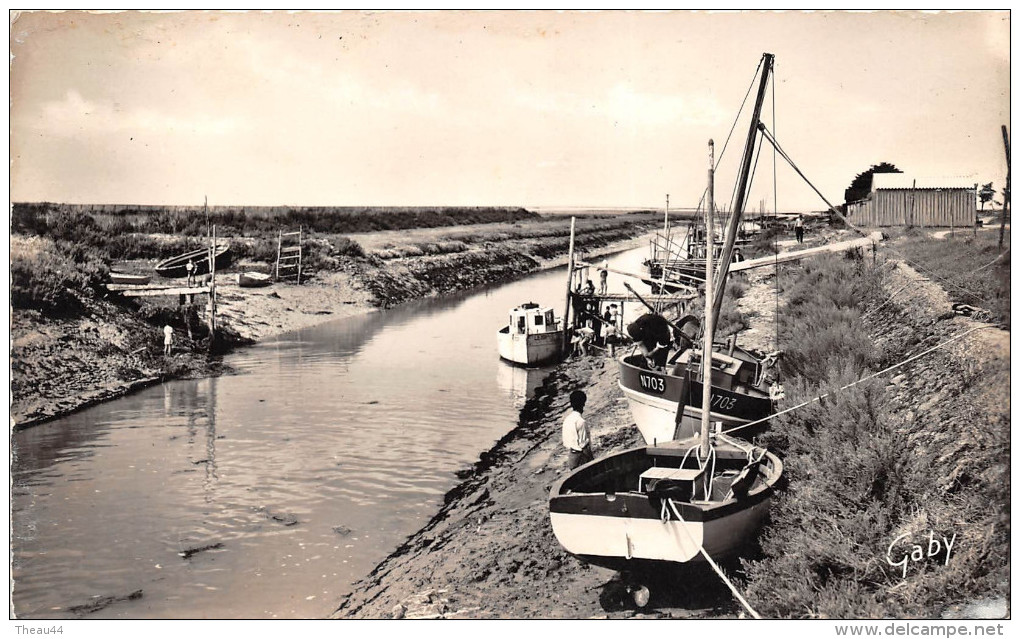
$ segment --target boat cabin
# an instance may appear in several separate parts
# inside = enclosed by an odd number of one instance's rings
[[[558,323],[551,308],[541,308],[538,304],[529,302],[510,310],[510,320],[509,324],[512,332],[522,335],[538,334],[559,331]]]
[[[712,352],[712,386],[726,390],[744,393],[760,384],[762,371],[759,363],[750,358],[739,357],[744,353],[739,350],[731,350],[729,355],[725,352]],[[672,375],[682,375],[684,370],[689,370],[692,376],[700,378],[701,374],[702,358],[701,350],[687,349],[675,362]]]

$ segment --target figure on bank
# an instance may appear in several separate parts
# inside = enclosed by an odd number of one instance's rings
[[[172,352],[173,332],[173,328],[169,325],[165,325],[163,330],[164,336],[164,355],[169,356]]]
[[[579,390],[573,390],[569,396],[571,410],[564,419],[562,429],[562,438],[564,445],[568,450],[568,468],[572,470],[594,459],[591,447],[590,436],[586,423],[582,415],[587,399],[586,393]]]

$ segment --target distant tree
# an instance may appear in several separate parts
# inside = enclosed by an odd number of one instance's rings
[[[886,162],[882,162],[872,166],[867,170],[856,175],[850,186],[845,191],[845,203],[849,204],[863,199],[871,192],[872,186],[872,176],[876,173],[901,173],[903,172],[892,164]]]
[[[978,196],[980,199],[982,212],[983,212],[985,203],[992,201],[997,192],[993,187],[993,183],[989,181],[989,183],[982,185],[978,192]]]

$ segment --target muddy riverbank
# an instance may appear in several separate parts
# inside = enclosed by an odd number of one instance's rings
[[[68,318],[49,317],[35,310],[13,309],[11,320],[11,420],[15,428],[29,427],[167,379],[205,376],[224,372],[218,356],[209,356],[202,308],[187,321],[171,302],[134,304],[110,294],[98,299],[86,299],[84,312]],[[239,288],[233,272],[252,266],[242,262],[218,279],[219,354],[289,331],[397,305],[408,301],[505,281],[565,262],[566,243],[561,236],[498,240],[499,234],[482,246],[442,255],[412,255],[383,259],[372,253],[363,259],[342,257],[332,270],[313,273],[299,286],[285,281],[263,289]],[[651,226],[650,217],[625,228],[579,227],[578,246],[592,256],[633,247]],[[162,327],[167,323],[175,328],[173,355],[164,357]],[[12,237],[12,253],[34,250],[32,238]],[[417,234],[430,238],[438,232],[433,229],[413,229],[402,233],[405,243],[414,240]],[[149,263],[130,265],[141,272],[152,267]],[[393,239],[381,232],[388,241],[375,240],[381,246],[390,246]],[[457,229],[445,228],[443,233],[457,233]]]
[[[560,421],[568,409],[567,395],[575,388],[584,389],[590,398],[584,415],[590,427],[597,456],[641,443],[619,386],[614,360],[599,355],[567,361],[548,377],[538,395],[522,411],[519,426],[482,457],[460,485],[449,492],[439,513],[361,581],[339,604],[333,618],[461,618],[484,619],[558,618],[736,618],[743,612],[715,574],[698,568],[651,585],[652,597],[647,609],[635,609],[615,572],[585,564],[563,551],[552,532],[548,516],[548,495],[552,484],[566,472],[566,456],[559,440]],[[1009,333],[954,314],[949,298],[936,283],[924,281],[902,264],[891,263],[884,290],[892,298],[868,317],[868,330],[876,341],[910,353],[910,345],[930,345],[978,327],[966,340],[888,376],[892,416],[917,448],[912,453],[930,459],[946,495],[980,474],[1006,477],[1008,460],[998,458],[997,445],[1008,435]],[[968,539],[960,563],[988,559],[989,580],[973,585],[967,599],[944,598],[931,608],[911,613],[929,618],[951,617],[971,600],[989,596],[1000,604],[1008,589],[1008,563],[994,547],[1009,524],[998,511],[989,511],[984,521],[956,525],[962,538]],[[757,310],[748,332],[749,344],[765,349],[772,344],[775,291],[771,277],[764,273],[751,276],[742,309]],[[961,371],[970,389],[966,401],[955,401],[945,371]],[[740,585],[739,564],[726,567]],[[874,548],[876,559],[886,549]]]

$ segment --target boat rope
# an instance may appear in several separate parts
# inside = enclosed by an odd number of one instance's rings
[[[757,425],[779,416],[796,410],[814,402],[820,401],[828,396],[847,389],[901,367],[935,351],[976,331],[986,329],[999,328],[992,325],[984,325],[966,331],[925,350],[881,371],[860,379],[835,390],[821,395],[779,412],[760,419],[725,430],[724,433],[730,433]]]
[[[719,566],[705,550],[702,544],[696,542],[691,534],[687,529],[687,523],[682,517],[678,509],[672,499],[663,499],[664,503],[663,507],[665,510],[665,503],[668,503],[685,533],[690,541],[698,547],[698,551],[706,560],[741,604],[753,618],[761,620],[760,616],[748,602],[744,598]]]
[[[822,199],[830,208],[831,212],[835,214],[848,227],[863,237],[869,236],[863,230],[853,224],[828,201],[814,184],[810,181],[793,161],[791,157],[783,150],[776,139],[760,121],[759,128],[762,132],[764,137],[769,140],[773,147],[790,165],[794,170]],[[952,287],[958,291],[974,297],[982,303],[987,305],[988,300],[974,292],[931,271],[892,246],[885,245],[885,249],[895,254],[903,261],[915,268],[925,273],[934,280]]]
[[[860,320],[866,319],[891,302],[892,302],[895,297],[909,286],[913,285],[916,281],[912,280],[909,281],[891,295],[890,295],[888,299],[878,306],[869,310],[861,316]]]
[[[975,269],[975,273],[979,272],[995,264],[1001,260],[1005,256],[1010,252],[1010,249],[1006,249],[1006,250],[998,255],[994,260],[983,266]]]

